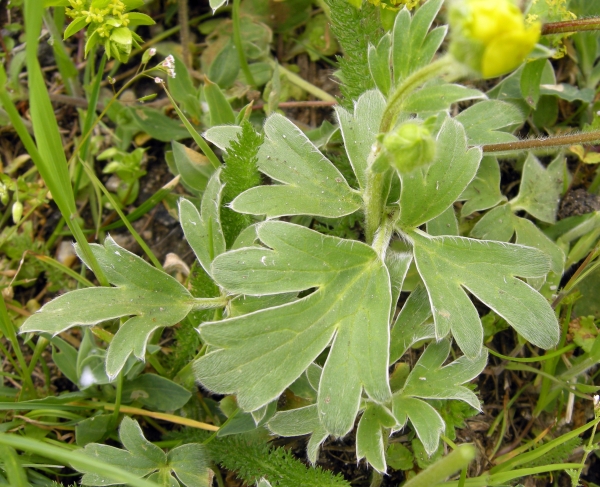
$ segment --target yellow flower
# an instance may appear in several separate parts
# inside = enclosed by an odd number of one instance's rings
[[[509,0],[463,0],[454,3],[450,13],[450,22],[452,30],[453,40],[451,51],[456,58],[482,74],[484,78],[496,77],[516,69],[533,49],[541,35],[541,24],[537,22],[526,23],[522,12]]]

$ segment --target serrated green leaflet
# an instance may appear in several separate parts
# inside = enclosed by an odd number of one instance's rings
[[[559,331],[557,319],[551,307],[543,297],[516,276],[528,278],[544,276],[550,268],[549,258],[539,250],[524,246],[488,241],[482,241],[459,237],[430,237],[420,232],[410,234],[414,241],[414,252],[417,268],[428,290],[438,338],[446,336],[450,331],[463,352],[473,359],[481,353],[483,338],[483,331],[477,311],[466,294],[467,289],[508,322],[524,337],[532,343],[545,349],[550,348],[558,343]]]
[[[94,325],[103,321],[126,316],[134,316],[123,324],[111,342],[107,355],[106,370],[109,377],[115,377],[122,368],[131,353],[140,359],[144,358],[147,341],[152,333],[159,328],[175,324],[186,316],[195,304],[194,298],[177,280],[153,267],[134,254],[118,246],[111,237],[107,237],[104,246],[93,244],[90,248],[109,281],[117,288],[90,288],[73,291],[63,295],[47,304],[38,312],[27,319],[21,328],[21,332],[37,331],[55,334],[77,325]]]
[[[387,376],[391,295],[389,275],[373,249],[362,243],[323,235],[303,227],[283,222],[266,222],[258,226],[258,237],[268,248],[245,248],[223,254],[213,261],[213,276],[218,283],[232,293],[263,295],[300,291],[316,288],[313,293],[292,303],[217,322],[203,324],[199,330],[204,340],[216,350],[198,360],[194,368],[198,379],[209,389],[223,393],[236,393],[240,407],[246,410],[255,410],[277,398],[281,392],[302,374],[322,351],[333,341],[321,378],[318,393],[318,406],[321,421],[329,433],[341,437],[352,428],[363,388],[372,399],[379,402],[389,399],[390,393]]]
[[[336,111],[347,154],[361,188],[365,189],[367,182],[367,169],[373,144],[375,143],[382,117],[386,104],[385,99],[379,91],[371,90],[362,95],[355,104],[353,115],[341,107],[336,107]]]
[[[338,170],[293,123],[281,115],[275,114],[268,118],[264,126],[265,140],[258,153],[258,166],[260,170],[274,180],[283,183],[251,188],[234,199],[231,205],[234,210],[241,213],[256,214],[263,214],[270,218],[288,215],[312,215],[328,217],[340,217],[354,212],[360,208],[362,201],[358,192],[352,189]]]
[[[417,169],[411,172],[401,174],[402,185],[400,200],[400,212],[399,225],[403,228],[414,228],[434,218],[444,212],[460,195],[468,185],[475,175],[481,158],[481,150],[477,148],[467,149],[467,140],[462,125],[449,117],[443,124],[438,135],[436,145],[436,158],[432,164],[423,169]]]

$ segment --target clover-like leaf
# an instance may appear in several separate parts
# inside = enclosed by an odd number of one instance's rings
[[[483,338],[483,329],[476,309],[465,291],[471,292],[510,324],[524,337],[535,345],[545,349],[551,348],[558,342],[559,332],[557,318],[545,298],[516,276],[527,278],[544,276],[550,270],[550,259],[540,250],[524,246],[488,241],[482,241],[461,237],[430,237],[420,232],[411,233],[414,243],[414,252],[416,265],[428,291],[438,339],[451,332],[464,354],[473,359],[481,353]]]
[[[453,119],[447,118],[444,122],[437,137],[436,146],[436,156],[434,162],[423,169],[417,169],[411,172],[401,174],[402,183],[400,201],[400,212],[399,225],[406,229],[414,228],[434,218],[442,213],[459,198],[476,174],[482,154],[479,148],[467,149],[467,139],[462,125]]]
[[[231,205],[234,210],[241,213],[256,214],[263,214],[270,218],[288,215],[312,215],[328,217],[340,217],[354,212],[361,207],[361,199],[359,193],[351,188],[338,170],[291,121],[281,115],[275,114],[268,118],[264,126],[265,140],[258,153],[258,169],[273,180],[283,183],[254,187],[244,192],[234,199]]]
[[[125,449],[121,449],[106,445],[94,443],[87,444],[83,452],[87,455],[104,462],[121,467],[141,478],[157,472],[150,476],[148,480],[160,479],[162,485],[179,485],[171,475],[172,471],[186,487],[208,487],[212,476],[208,466],[209,462],[208,455],[203,445],[193,443],[180,446],[170,451],[168,455],[161,449],[146,439],[137,421],[124,416],[119,431],[119,437]],[[105,477],[100,474],[88,471],[83,467],[75,465],[76,469],[84,473],[80,484],[88,486],[102,486],[119,484],[109,477]]]
[[[318,397],[319,419],[330,434],[342,436],[352,428],[359,406],[362,388],[376,403],[388,400],[391,394],[387,374],[389,339],[389,318],[391,301],[390,280],[387,270],[372,248],[362,243],[319,234],[304,227],[284,222],[268,222],[258,225],[258,237],[268,248],[245,248],[225,253],[215,259],[212,272],[216,281],[232,293],[265,295],[314,289],[313,293],[293,302],[217,322],[202,324],[199,329],[201,336],[213,351],[198,360],[194,367],[197,378],[209,389],[222,393],[236,393],[239,406],[250,412],[274,400],[307,369],[320,353],[331,343],[331,348],[320,379]]]
[[[212,176],[203,195],[200,213],[191,201],[181,199],[179,203],[179,209],[181,225],[187,240],[205,271],[210,275],[212,260],[226,250],[225,238],[221,227],[220,212],[221,195],[223,187],[219,178],[220,171],[216,171]]]
[[[336,107],[336,112],[348,157],[361,188],[365,190],[367,182],[367,170],[373,145],[379,132],[379,127],[387,101],[378,90],[372,90],[362,94],[355,104],[353,114],[340,107]]]
[[[92,251],[110,283],[118,287],[98,287],[82,289],[67,293],[46,304],[36,313],[27,319],[21,328],[21,332],[37,331],[57,334],[76,325],[94,325],[103,321],[128,316],[133,316],[122,325],[110,344],[107,355],[106,370],[109,377],[115,377],[124,365],[127,359],[132,353],[139,359],[144,359],[147,342],[153,332],[159,328],[174,325],[185,317],[195,304],[193,297],[176,279],[153,267],[137,256],[117,245],[111,237],[107,237],[103,246],[95,244],[91,245]],[[77,248],[80,258],[84,259]]]
[[[549,223],[555,223],[561,193],[563,186],[565,158],[561,155],[553,160],[546,170],[534,155],[529,154],[524,164],[521,182],[518,195],[510,203],[513,210],[524,210],[531,215],[540,220]]]

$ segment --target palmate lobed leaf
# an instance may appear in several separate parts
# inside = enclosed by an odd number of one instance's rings
[[[432,406],[421,399],[452,399],[464,401],[476,409],[480,409],[480,402],[473,392],[462,385],[479,375],[487,365],[487,350],[472,360],[464,356],[442,367],[450,352],[451,345],[449,340],[442,340],[428,346],[410,373],[402,390],[394,394],[392,402],[392,410],[395,418],[400,426],[404,426],[409,418],[427,453],[431,455],[438,447],[440,436],[445,431],[445,423],[441,416]]]
[[[237,212],[257,215],[264,214],[269,218],[290,215],[311,215],[327,217],[339,217],[353,213],[361,207],[361,199],[359,193],[351,188],[339,171],[292,122],[280,115],[276,114],[268,118],[264,126],[265,140],[258,153],[258,169],[274,180],[283,183],[251,188],[234,199],[230,206]]]
[[[125,449],[116,448],[111,446],[95,443],[87,444],[83,452],[89,456],[111,464],[121,466],[137,476],[144,477],[154,472],[148,480],[158,481],[159,485],[179,485],[170,473],[173,472],[185,487],[208,487],[212,474],[208,467],[209,463],[208,454],[204,445],[193,443],[182,445],[171,450],[167,455],[158,447],[146,439],[137,421],[125,416],[122,421],[119,430],[119,437]],[[80,467],[76,467],[79,471],[84,473],[81,483],[88,486],[102,486],[119,484],[110,478],[97,473],[92,472]]]
[[[94,325],[103,321],[126,316],[134,316],[123,324],[115,335],[109,347],[106,362],[106,370],[109,377],[115,377],[124,365],[127,359],[133,353],[139,360],[144,358],[147,340],[156,329],[174,324],[183,319],[189,313],[194,303],[193,297],[176,279],[146,263],[143,259],[117,245],[111,237],[107,237],[103,246],[96,244],[91,245],[92,252],[110,282],[118,287],[112,288],[95,287],[69,292],[44,305],[39,311],[27,319],[20,329],[21,333],[34,331],[55,334],[77,325]],[[88,264],[79,251],[79,247],[75,247],[79,256]]]
[[[197,361],[194,368],[197,377],[207,388],[222,393],[236,393],[240,407],[246,410],[255,410],[274,400],[307,369],[320,353],[331,343],[331,348],[320,381],[317,401],[320,421],[331,435],[342,436],[352,428],[359,406],[362,389],[377,403],[390,399],[387,371],[389,348],[389,318],[391,301],[390,280],[387,270],[372,248],[362,243],[323,235],[303,227],[283,222],[265,222],[258,226],[258,237],[268,248],[245,248],[223,254],[215,259],[212,270],[215,280],[229,292],[254,295],[266,295],[317,288],[312,294],[293,302],[217,322],[202,324],[199,329],[201,336],[215,350]]]
[[[482,241],[461,237],[431,237],[421,232],[415,231],[410,235],[413,240],[416,266],[428,290],[437,335],[439,339],[451,332],[462,351],[470,358],[475,358],[482,352],[483,330],[477,311],[466,293],[470,292],[501,316],[525,338],[535,345],[547,349],[556,345],[559,338],[559,328],[557,319],[547,300],[527,284],[516,277],[532,278],[544,276],[550,269],[550,259],[540,250],[519,245],[488,241]]]

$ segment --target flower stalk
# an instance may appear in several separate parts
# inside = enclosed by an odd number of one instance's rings
[[[557,22],[547,23],[542,26],[541,35],[549,35],[567,33],[587,31],[600,30],[600,17],[593,17],[591,18],[579,19]]]

